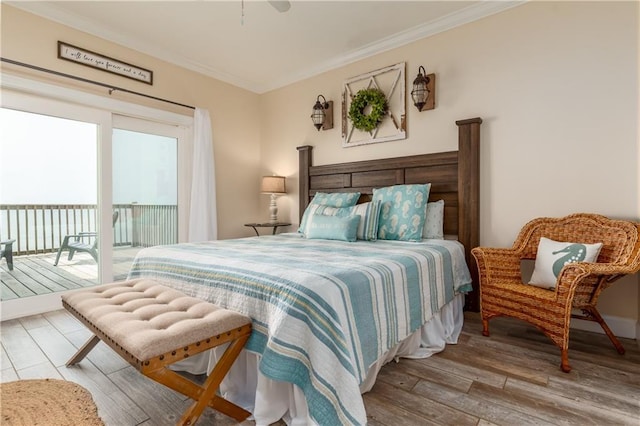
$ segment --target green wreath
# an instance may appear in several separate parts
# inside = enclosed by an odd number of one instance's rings
[[[374,88],[359,90],[351,103],[348,114],[355,128],[360,130],[369,132],[376,128],[387,112],[388,106],[386,98],[382,91]],[[371,109],[369,114],[364,114],[364,110],[369,105]]]

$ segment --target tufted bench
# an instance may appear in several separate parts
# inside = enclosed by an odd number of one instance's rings
[[[103,285],[62,296],[63,306],[89,328],[94,334],[65,365],[70,366],[80,362],[101,339],[144,375],[195,400],[182,416],[179,425],[193,425],[207,405],[239,421],[246,419],[251,413],[215,394],[220,384],[251,334],[251,322],[248,317],[216,306],[203,300],[187,296],[176,290],[160,285],[155,280],[140,279]],[[167,368],[171,364],[225,343],[231,343],[202,387]]]

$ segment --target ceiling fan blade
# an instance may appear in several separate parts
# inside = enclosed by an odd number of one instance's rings
[[[286,0],[268,0],[268,3],[281,13],[289,10],[291,6],[290,2]]]

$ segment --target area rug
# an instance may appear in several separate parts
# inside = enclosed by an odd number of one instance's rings
[[[0,384],[1,425],[7,426],[104,426],[103,421],[99,418],[96,406],[89,392],[78,384],[62,380],[48,379],[40,380],[22,380]]]

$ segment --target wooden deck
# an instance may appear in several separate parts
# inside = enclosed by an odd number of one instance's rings
[[[67,260],[67,252],[61,256],[58,266],[53,265],[57,253],[20,256],[14,256],[14,269],[10,272],[4,260],[0,262],[0,300],[8,300],[39,295],[97,285],[98,266],[88,253],[76,253],[71,261]],[[140,247],[115,247],[114,252],[114,282],[126,279],[131,264]]]

